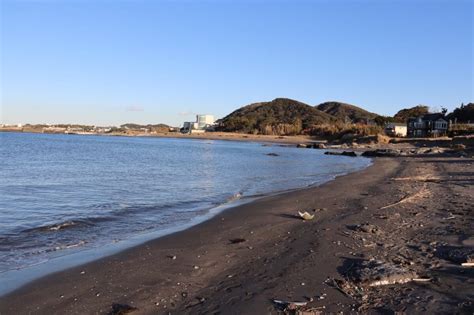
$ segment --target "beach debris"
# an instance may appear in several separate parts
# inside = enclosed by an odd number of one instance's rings
[[[384,209],[390,208],[394,206],[420,198],[427,196],[429,194],[429,190],[427,189],[426,182],[425,185],[419,190],[415,193],[411,195],[407,195],[398,201],[394,203],[384,206],[380,208],[381,210]]]
[[[168,255],[167,257],[173,260],[176,260],[177,258],[177,256],[175,255]]]
[[[340,292],[344,295],[351,298],[356,298],[361,296],[362,294],[362,290],[357,286],[353,283],[349,281],[332,278],[327,278],[324,282],[324,284],[328,285],[329,287],[337,289]]]
[[[348,227],[353,230],[356,231],[367,233],[379,234],[381,233],[378,227],[372,224],[366,223],[362,223],[364,224],[361,224],[349,226]]]
[[[354,282],[370,287],[397,284],[401,284],[413,281],[413,279],[421,279],[414,272],[401,267],[397,265],[377,260],[371,260],[367,261],[363,261],[359,262],[353,267],[348,275]]]
[[[195,266],[194,264],[193,269],[198,270],[200,267],[196,265]]]
[[[468,266],[474,262],[474,248],[470,247],[445,246],[439,246],[441,247],[436,248],[436,256],[443,259],[459,264],[463,266]],[[468,265],[462,265],[466,263]]]
[[[302,212],[298,211],[299,216],[304,220],[312,220],[314,218],[314,214],[312,215],[307,212],[308,211]]]
[[[286,314],[305,315],[311,315],[321,314],[323,313],[319,310],[325,309],[325,306],[313,307],[306,306],[308,302],[298,302],[279,300],[273,300],[273,302],[278,310],[282,311]]]
[[[412,281],[415,282],[430,282],[433,280],[430,278],[413,278]]]
[[[441,181],[441,177],[437,176],[427,175],[423,175],[421,176],[417,176],[403,177],[399,177],[393,178],[390,180],[397,181],[410,181],[429,182],[437,182]]]
[[[299,144],[298,143],[297,148],[306,148],[309,147],[305,144]]]
[[[461,264],[464,267],[474,267],[474,255],[469,255],[466,260],[467,261]]]
[[[294,311],[301,307],[305,307],[306,306],[308,302],[301,302],[287,301],[274,299],[273,301],[280,310],[287,311]]]
[[[280,305],[287,305],[292,304],[296,306],[306,306],[308,302],[296,302],[280,300],[274,299],[273,302]]]
[[[451,213],[448,214],[451,214],[447,217],[441,218],[444,220],[451,220],[456,218],[456,216]]]
[[[246,239],[242,238],[233,238],[235,239],[231,239],[229,240],[230,244],[236,244],[246,242]]]
[[[114,303],[113,305],[112,303],[112,310],[107,314],[112,315],[119,315],[128,314],[137,310],[138,310],[138,308],[125,304]]]

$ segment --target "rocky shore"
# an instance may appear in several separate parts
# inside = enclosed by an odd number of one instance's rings
[[[417,153],[374,159],[374,165],[363,171],[341,177],[324,185],[264,198],[229,210],[191,229],[158,239],[110,257],[48,276],[0,298],[0,314],[213,314],[315,314],[345,312],[388,313],[398,312],[439,314],[454,313],[472,314],[474,310],[474,270],[472,266],[474,251],[473,209],[474,161],[471,148],[463,148],[464,155],[447,152]],[[303,221],[297,211],[306,211],[315,217]]]

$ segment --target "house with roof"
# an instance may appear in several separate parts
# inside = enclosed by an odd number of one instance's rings
[[[446,119],[444,114],[440,113],[435,113],[431,114],[428,114],[414,118],[409,118],[407,124],[407,133],[409,137],[435,137],[446,136],[448,129],[448,122]]]
[[[392,123],[387,123],[385,127],[385,132],[388,136],[397,137],[406,137],[407,135],[407,124],[405,123],[400,123],[390,122]]]

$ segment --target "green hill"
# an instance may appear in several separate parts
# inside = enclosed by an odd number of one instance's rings
[[[339,120],[344,122],[361,123],[365,123],[369,120],[375,119],[378,115],[367,111],[361,108],[354,105],[338,102],[330,101],[332,102],[326,102],[316,106],[316,108],[324,112],[333,116]]]
[[[395,121],[400,122],[407,122],[408,118],[413,117],[417,117],[422,116],[429,113],[429,107],[424,105],[419,105],[414,107],[406,109],[403,109],[397,112],[394,116]]]
[[[332,116],[309,105],[295,100],[284,98],[277,98],[272,101],[256,103],[245,106],[233,112],[222,119],[219,125],[219,130],[224,131],[234,132],[255,133],[271,135],[292,135],[299,134],[304,130],[319,124],[329,123],[335,120]]]

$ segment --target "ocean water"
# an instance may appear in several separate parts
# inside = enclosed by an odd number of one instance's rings
[[[244,142],[138,137],[125,137],[0,133],[0,279],[10,271],[27,269],[38,264],[52,264],[57,258],[97,249],[148,235],[158,235],[181,229],[210,217],[225,205],[268,194],[326,182],[336,176],[362,169],[370,164],[369,159],[322,155],[323,151]],[[279,156],[268,156],[274,152]]]

